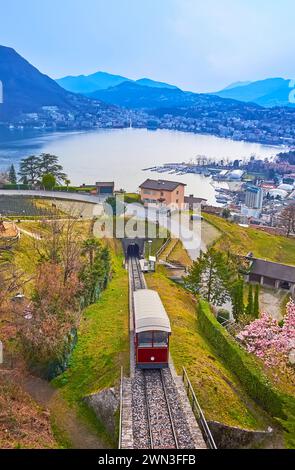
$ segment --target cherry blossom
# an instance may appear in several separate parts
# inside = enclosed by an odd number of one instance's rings
[[[286,307],[286,313],[282,325],[266,313],[263,313],[261,317],[248,325],[237,335],[237,339],[244,345],[248,352],[253,354],[262,359],[268,367],[279,366],[283,363],[286,365],[293,363],[292,358],[294,357],[295,343],[295,305],[294,301],[290,301]]]

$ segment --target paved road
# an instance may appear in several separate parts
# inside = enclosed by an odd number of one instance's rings
[[[74,193],[69,192],[49,191],[27,190],[6,190],[0,189],[0,196],[20,196],[39,197],[53,199],[69,200],[74,201],[83,202],[93,204],[100,204],[105,201],[106,197],[90,195]]]

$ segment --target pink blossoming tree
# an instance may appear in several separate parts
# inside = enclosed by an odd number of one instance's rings
[[[295,339],[295,305],[294,301],[290,301],[287,305],[286,312],[282,326],[279,325],[278,321],[272,318],[265,313],[258,319],[248,325],[237,335],[237,339],[244,345],[249,353],[252,353],[263,360],[268,367],[279,367],[281,370],[294,365]]]

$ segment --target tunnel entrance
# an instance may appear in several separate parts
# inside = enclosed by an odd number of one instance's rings
[[[131,243],[133,244],[129,244],[127,251],[127,257],[135,257],[139,258],[140,254],[140,252],[139,247],[137,243]]]

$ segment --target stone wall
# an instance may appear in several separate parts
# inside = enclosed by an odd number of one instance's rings
[[[218,448],[223,449],[232,449],[255,448],[272,448],[272,442],[274,438],[274,433],[271,427],[266,431],[253,431],[235,427],[228,426],[224,424],[214,421],[209,421],[208,424]]]
[[[119,407],[120,402],[118,389],[114,388],[108,388],[110,389],[105,389],[98,393],[93,394],[88,396],[84,398],[84,402],[93,410],[99,421],[103,423],[107,431],[115,442],[117,433],[117,418]]]

